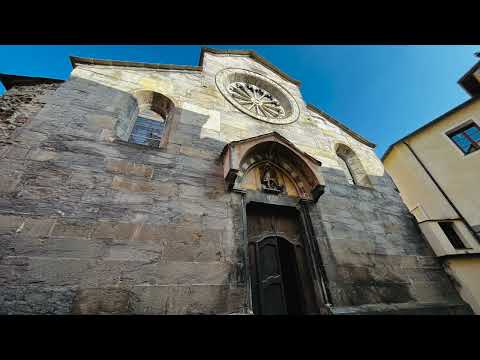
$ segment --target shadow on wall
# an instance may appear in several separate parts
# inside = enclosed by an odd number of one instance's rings
[[[227,210],[226,206],[231,200],[224,192],[223,168],[215,161],[225,144],[217,139],[202,137],[202,129],[209,116],[182,109],[177,109],[172,119],[174,126],[167,149],[154,149],[138,145],[113,142],[116,122],[131,113],[132,94],[84,79],[73,77],[61,86],[32,121],[15,134],[15,145],[5,154],[9,165],[0,167],[12,182],[0,191],[0,212],[8,212],[10,221],[20,221],[2,238],[0,264],[9,271],[0,291],[5,296],[15,294],[20,285],[26,301],[2,303],[0,313],[70,313],[72,309],[88,309],[89,314],[101,312],[102,289],[123,288],[128,292],[121,292],[122,300],[108,305],[109,313],[121,313],[127,310],[122,304],[129,303],[128,311],[136,313],[221,313],[238,312],[243,302],[240,256],[236,253],[239,242],[239,216],[237,209]],[[4,256],[22,256],[22,264],[8,262]],[[93,287],[95,296],[79,296]],[[15,231],[23,220],[27,223],[21,231]],[[150,287],[135,286],[147,281]],[[42,236],[42,246],[34,246]],[[122,299],[131,292],[132,300]],[[97,232],[108,230],[101,238]],[[53,288],[58,296],[49,296]],[[39,255],[43,266],[37,265]]]
[[[374,189],[348,184],[344,171],[331,168],[324,168],[323,173],[326,180],[325,194],[320,198],[318,204],[311,209],[311,215],[314,220],[320,251],[323,257],[328,280],[328,285],[336,306],[356,306],[370,304],[388,304],[414,302],[427,302],[462,303],[451,281],[444,272],[441,263],[436,258],[433,251],[423,237],[415,219],[409,212],[398,193],[390,183],[391,179],[386,175],[379,177],[370,176]]]

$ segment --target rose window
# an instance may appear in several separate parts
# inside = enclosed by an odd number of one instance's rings
[[[229,85],[228,90],[234,100],[248,111],[269,118],[277,118],[285,116],[285,111],[278,100],[267,91],[254,85],[242,82],[235,82]]]
[[[283,125],[295,122],[299,116],[299,107],[295,99],[286,88],[275,81],[261,74],[249,70],[233,68],[227,68],[218,72],[215,77],[215,81],[218,88],[225,98],[238,110],[252,117],[265,122],[277,125]]]

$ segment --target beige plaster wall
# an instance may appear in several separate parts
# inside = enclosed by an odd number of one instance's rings
[[[462,297],[472,308],[476,315],[480,314],[480,283],[479,279],[480,269],[480,258],[456,258],[454,259],[450,259],[447,263],[449,272],[457,282],[457,289]]]
[[[439,122],[406,140],[451,200],[470,224],[472,226],[480,225],[480,198],[478,190],[480,175],[480,150],[465,156],[445,133],[466,122],[473,120],[480,126],[480,100],[477,100],[445,118]],[[384,161],[384,165],[396,183],[407,206],[411,209],[420,204],[430,219],[443,219],[455,217],[455,213],[417,162],[404,144],[398,144]]]

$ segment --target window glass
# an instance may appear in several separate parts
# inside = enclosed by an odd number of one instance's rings
[[[464,154],[468,154],[480,148],[480,131],[479,127],[475,124],[470,124],[461,129],[460,129],[449,135],[453,142],[462,150]]]
[[[452,138],[457,145],[461,148],[464,153],[468,153],[468,151],[470,147],[470,141],[468,141],[468,139],[464,137],[464,135],[460,133],[461,134],[454,135]]]
[[[478,141],[476,142],[480,141],[480,129],[474,126],[473,126],[469,128],[464,132],[467,134],[473,139],[471,140]]]
[[[135,124],[131,134],[129,142],[137,144],[149,146],[154,147],[158,147],[164,130],[165,124],[164,120],[152,120],[142,116],[138,116]]]

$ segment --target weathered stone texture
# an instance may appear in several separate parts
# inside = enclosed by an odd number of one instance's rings
[[[42,110],[15,133],[15,144],[8,144],[0,154],[0,313],[157,314],[220,314],[243,312],[246,301],[244,256],[242,252],[239,195],[225,192],[222,166],[217,160],[225,144],[232,141],[276,131],[323,163],[322,169],[327,185],[317,204],[311,206],[311,217],[325,268],[334,307],[353,309],[363,304],[418,303],[461,303],[424,242],[380,161],[371,149],[313,111],[307,110],[298,87],[250,58],[206,55],[203,72],[78,65],[68,80],[52,94]],[[225,67],[237,67],[259,72],[273,79],[290,91],[300,105],[301,114],[297,123],[281,126],[260,122],[238,111],[225,100],[215,86],[214,74]],[[114,141],[115,137],[122,138],[131,124],[132,107],[131,92],[140,89],[157,91],[170,98],[176,107],[166,148],[154,149]],[[374,186],[368,189],[348,184],[335,155],[334,145],[344,142],[356,152]],[[41,89],[40,93],[53,92],[57,85]],[[23,111],[19,105],[8,118]]]
[[[41,109],[48,100],[48,96],[54,93],[60,85],[60,83],[54,82],[46,82],[38,84],[14,86],[4,93],[0,98],[0,154],[6,144],[12,143],[12,135],[16,129],[23,126],[31,120]]]

